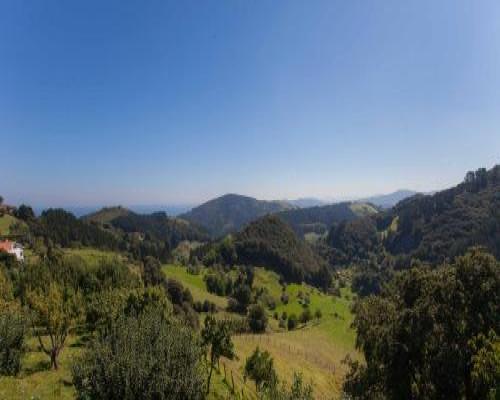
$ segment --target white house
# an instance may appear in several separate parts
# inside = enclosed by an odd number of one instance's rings
[[[13,255],[16,257],[17,261],[23,262],[24,260],[24,249],[22,245],[18,243],[7,240],[3,240],[5,241],[0,241],[0,251],[3,251]]]

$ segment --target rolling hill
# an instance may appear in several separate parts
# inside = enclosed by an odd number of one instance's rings
[[[244,230],[234,236],[234,243],[239,263],[257,266],[264,266],[280,274],[288,281],[299,282],[305,281],[320,283],[315,281],[323,266],[322,261],[313,251],[305,241],[299,239],[291,228],[277,216],[267,216],[249,224]]]
[[[258,200],[254,198],[235,194],[228,194],[223,196],[213,199],[193,209],[189,212],[181,215],[178,217],[203,227],[213,237],[220,237],[238,231],[245,225],[263,216],[295,208],[295,206],[283,201],[268,201]]]
[[[126,233],[127,234],[140,233],[156,240],[168,242],[172,248],[180,242],[184,240],[197,241],[203,241],[209,238],[207,234],[200,228],[183,219],[173,218],[169,217],[163,212],[158,212],[150,214],[139,214],[120,206],[104,208],[94,213],[81,217],[84,221],[99,225],[105,228]]]
[[[131,215],[132,211],[128,209],[121,206],[117,206],[113,207],[106,207],[101,209],[97,211],[83,216],[81,219],[88,222],[100,223],[101,224],[106,224],[110,223],[116,218]]]
[[[333,225],[344,221],[348,221],[368,215],[376,214],[378,211],[374,206],[368,203],[356,202],[344,202],[335,204],[305,208],[289,210],[278,213],[277,215],[291,226],[298,235],[302,236],[308,233],[325,234]]]

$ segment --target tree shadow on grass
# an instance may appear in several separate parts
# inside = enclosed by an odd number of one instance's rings
[[[48,371],[50,370],[50,361],[46,360],[41,360],[32,365],[23,369],[23,375],[28,376],[41,372]]]
[[[73,382],[71,380],[65,379],[61,379],[61,381],[59,382],[61,382],[63,386],[67,387],[71,387],[73,386]]]

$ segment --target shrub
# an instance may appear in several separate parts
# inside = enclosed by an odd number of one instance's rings
[[[301,314],[300,319],[301,323],[305,324],[311,320],[312,318],[312,314],[309,308],[305,308]]]
[[[247,315],[248,324],[252,332],[256,333],[260,333],[264,332],[267,326],[268,321],[266,313],[264,309],[261,305],[257,304],[258,305],[253,305],[249,308],[248,317]]]
[[[277,382],[277,375],[274,368],[273,359],[267,351],[261,352],[259,348],[257,347],[250,357],[246,359],[244,374],[245,379],[249,376],[255,383],[256,389],[258,393],[274,386]]]
[[[288,318],[287,326],[288,330],[293,330],[297,327],[298,323],[298,320],[295,314],[291,314]]]
[[[201,345],[193,331],[170,317],[166,318],[158,310],[151,308],[139,316],[122,317],[114,323],[108,335],[99,335],[72,367],[73,379],[79,399],[125,400],[142,399],[146,400],[187,399],[204,399],[204,383],[200,360],[203,353]]]
[[[21,370],[21,360],[25,350],[24,344],[26,332],[26,325],[23,317],[17,310],[12,308],[10,309],[4,308],[0,313],[0,375],[15,375]]]

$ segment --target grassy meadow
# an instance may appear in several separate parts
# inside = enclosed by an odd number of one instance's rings
[[[263,288],[277,301],[275,310],[268,309],[269,327],[267,334],[258,335],[252,334],[236,335],[232,338],[236,348],[237,360],[221,360],[219,380],[224,381],[224,366],[226,371],[226,381],[231,385],[231,374],[239,393],[243,390],[246,397],[256,398],[255,388],[251,382],[244,382],[243,371],[245,360],[257,346],[270,352],[274,359],[276,369],[281,379],[291,381],[294,372],[301,372],[306,382],[313,381],[316,399],[339,399],[342,381],[346,371],[341,361],[349,354],[354,358],[360,355],[354,350],[355,333],[350,327],[352,320],[350,309],[352,301],[352,294],[349,289],[342,289],[340,298],[325,294],[306,284],[288,284],[286,290],[289,300],[287,305],[280,301],[282,290],[277,274],[258,267],[255,273],[254,288]],[[225,304],[226,299],[207,292],[203,279],[206,269],[197,275],[190,274],[185,267],[169,265],[164,267],[164,271],[167,276],[178,280],[191,290],[195,300],[210,300],[218,305]],[[304,296],[308,293],[310,301],[309,307],[313,313],[318,309],[323,313],[321,320],[313,320],[305,325],[300,325],[296,330],[288,331],[278,328],[278,322],[273,317],[274,312],[300,315],[304,308],[299,301],[299,292]],[[214,398],[226,398],[222,395],[227,392],[227,385],[220,383],[215,385]],[[221,317],[227,317],[228,313],[221,313]]]

